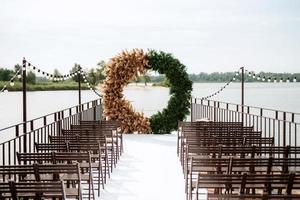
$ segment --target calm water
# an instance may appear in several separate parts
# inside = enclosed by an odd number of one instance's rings
[[[300,83],[246,83],[245,88],[245,104],[255,106],[264,107],[300,113],[299,98],[300,100]],[[72,106],[77,104],[78,100],[77,91],[46,91],[44,92],[28,92],[28,119],[32,119],[46,114]],[[147,117],[149,116],[165,107],[169,98],[168,88],[137,86],[133,85],[125,89],[125,95],[132,103],[137,111],[143,111]],[[22,93],[19,92],[0,93],[0,129],[10,125],[22,122]],[[235,103],[240,103],[240,83],[234,83],[229,86],[221,93],[213,99]],[[225,84],[219,83],[198,83],[193,85],[193,96],[198,98],[211,94]],[[90,91],[82,91],[82,103],[97,98],[95,94]]]

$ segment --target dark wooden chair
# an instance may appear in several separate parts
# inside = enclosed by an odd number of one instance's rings
[[[89,152],[53,152],[54,156],[53,162],[54,164],[61,163],[69,164],[74,163],[79,163],[79,166],[82,171],[83,172],[81,176],[83,180],[87,181],[89,185],[89,198],[94,197],[95,199],[94,186],[93,169],[101,170],[101,164],[98,162],[92,162],[91,153]],[[100,194],[100,187],[98,187],[99,192],[98,193],[98,197]],[[86,172],[88,173],[83,173]]]
[[[42,182],[48,181],[46,182],[53,181],[57,181],[62,180],[60,181],[66,182],[67,187],[65,187],[65,194],[67,198],[75,198],[81,200],[82,198],[82,186],[81,181],[84,180],[81,176],[80,168],[78,163],[74,163],[76,164],[35,164],[33,165],[35,170],[35,177],[36,181],[44,181]],[[72,185],[73,187],[70,186]]]
[[[11,199],[12,197],[12,196],[9,183],[7,182],[0,182],[0,200],[2,200]]]
[[[33,165],[1,165],[0,168],[0,180],[1,178],[3,182],[10,180],[20,181],[25,180],[36,180],[34,179],[35,171]]]
[[[103,146],[98,142],[82,142],[78,141],[76,142],[70,142],[69,145],[69,151],[72,152],[91,152],[91,156],[92,160],[100,162],[99,163],[99,174],[98,172],[99,178],[99,184],[102,183],[102,187],[104,188],[104,182],[105,184],[107,179],[106,174],[110,177],[110,169],[109,171],[110,165],[109,160],[108,151],[106,146],[107,145]],[[103,166],[104,164],[104,168]]]
[[[198,199],[198,188],[208,188],[208,199],[286,199],[287,196],[289,200],[290,199],[296,199],[300,198],[300,195],[292,192],[298,187],[292,187],[299,184],[297,176],[293,173],[287,174],[250,174],[246,173],[240,174],[203,174],[199,173],[198,176],[197,181],[192,183],[189,192],[189,199],[192,199],[193,194],[197,197],[194,199]],[[194,188],[197,191],[193,192]]]
[[[35,199],[39,200],[52,198],[56,198],[64,200],[66,199],[66,197],[64,185],[62,181],[40,182],[29,182],[31,183],[25,182],[19,182],[9,181],[10,190],[12,195],[12,199],[14,200],[23,199]]]
[[[71,144],[73,148],[72,151],[76,150],[76,146],[72,145],[72,142],[74,144],[82,144],[82,149],[85,143],[86,144],[96,144],[100,143],[100,150],[102,151],[104,150],[102,158],[105,160],[105,170],[107,170],[110,168],[110,172],[108,170],[108,177],[109,176],[110,178],[110,173],[113,169],[113,165],[114,167],[116,163],[115,162],[114,150],[113,146],[109,146],[106,141],[106,140],[99,139],[97,136],[83,136],[71,135],[69,136],[49,136],[49,139],[51,142],[56,144],[61,143],[67,142],[68,144],[68,148],[70,148],[70,144]]]
[[[70,164],[78,162],[80,167],[82,171],[83,172],[81,176],[83,180],[88,182],[89,188],[89,198],[94,197],[94,183],[92,170],[93,168],[100,169],[100,165],[99,162],[95,163],[92,163],[91,155],[90,152],[53,152],[49,153],[17,153],[17,156],[19,164],[28,163],[34,163],[43,164],[47,163],[60,164]],[[100,186],[98,189],[100,190]],[[83,173],[86,172],[88,173]]]
[[[101,133],[99,134],[93,130],[85,129],[73,129],[71,130],[63,130],[63,135],[67,137],[69,141],[73,140],[81,141],[85,140],[88,142],[92,142],[96,140],[102,145],[105,145],[107,149],[109,158],[112,164],[110,165],[111,167],[111,173],[113,170],[113,166],[116,167],[118,157],[117,153],[118,154],[119,149],[118,144],[111,140],[107,140],[107,138],[112,138],[112,134],[110,130],[110,136],[104,135]],[[52,138],[52,142],[54,140],[53,136]]]

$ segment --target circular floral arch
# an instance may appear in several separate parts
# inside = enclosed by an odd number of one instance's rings
[[[124,51],[110,60],[106,66],[106,73],[107,77],[103,85],[103,97],[104,113],[108,119],[121,121],[121,128],[124,133],[131,133],[135,132],[142,133],[149,133],[160,134],[169,133],[177,128],[178,121],[183,120],[189,112],[190,101],[192,88],[192,82],[190,81],[184,65],[180,63],[178,59],[174,58],[171,54],[160,51],[150,50],[146,53],[140,49],[134,49],[131,51]],[[129,101],[124,98],[123,89],[130,81],[140,75],[145,74],[146,71],[151,69],[165,75],[170,84],[170,98],[167,107],[148,118],[142,113],[135,112]]]

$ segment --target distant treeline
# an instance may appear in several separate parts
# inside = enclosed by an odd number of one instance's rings
[[[198,74],[189,74],[190,79],[194,82],[228,82],[234,77],[235,73],[231,72],[218,72],[208,73],[202,72]],[[101,82],[106,78],[105,69],[105,61],[100,61],[95,68],[91,68],[90,70],[86,70],[87,72],[87,79],[91,84],[96,85]],[[271,78],[273,82],[275,77],[278,81],[282,78],[285,81],[288,77],[292,82],[295,77],[299,83],[300,79],[300,73],[278,73],[264,72],[260,72],[255,76],[265,77],[265,79]],[[161,83],[168,84],[164,75],[150,75],[148,73],[136,79],[132,80],[132,82],[144,82],[145,84],[149,82],[156,83]],[[0,67],[0,81],[9,81],[12,76],[20,69],[20,65],[16,65],[14,70],[6,69]],[[56,82],[47,79],[43,77],[38,77],[33,71],[29,71],[27,75],[27,82],[31,84],[36,84],[36,82]],[[254,78],[245,73],[245,82],[257,82],[262,81]],[[55,68],[53,74],[58,76],[62,74]],[[76,71],[77,67],[76,63],[73,68],[69,71],[71,72]],[[71,81],[77,82],[77,78],[74,78]],[[20,79],[15,80],[20,82]]]
[[[202,72],[198,74],[189,74],[190,79],[194,82],[227,82],[231,80],[234,77],[235,73],[231,72],[218,72],[208,73]],[[257,74],[255,74],[255,77],[259,76],[262,78],[264,77],[267,81],[270,77],[272,81],[276,78],[278,82],[282,78],[285,81],[288,77],[292,82],[295,77],[299,83],[300,79],[300,73],[277,73],[265,72],[261,72]],[[253,75],[249,76],[249,74],[245,73],[245,81],[248,82],[259,82],[263,80],[257,80],[257,78],[253,78]],[[241,77],[239,75],[237,78]]]
[[[105,64],[104,61],[100,61],[97,65],[97,67],[95,68],[91,68],[88,70],[84,70],[86,73],[86,77],[89,83],[93,85],[97,85],[97,84],[102,82],[105,78],[104,69]],[[43,83],[56,83],[59,82],[53,79],[51,80],[41,76],[40,74],[33,70],[28,70],[27,75],[26,82],[33,85]],[[6,82],[11,80],[12,77],[20,70],[21,66],[17,64],[17,65],[14,66],[14,69],[0,68],[0,81]],[[54,68],[54,71],[51,73],[55,76],[62,76],[62,72],[61,74],[58,69]],[[75,63],[74,65],[69,72],[71,73],[77,71],[78,69],[78,64]],[[72,78],[61,82],[77,82],[78,78],[77,77]],[[21,78],[16,78],[15,77],[14,82],[19,82],[23,79]],[[81,82],[85,82],[81,76]]]
[[[190,79],[191,81],[200,83],[203,82],[227,82],[231,80],[234,77],[235,73],[231,72],[218,72],[208,73],[202,72],[198,74],[189,74]],[[260,76],[262,79],[264,76],[267,81],[269,77],[273,82],[274,78],[276,78],[278,82],[281,78],[285,81],[286,81],[288,77],[292,82],[295,77],[299,83],[300,79],[300,73],[277,73],[265,72],[261,72],[257,74],[254,75],[256,76]],[[166,76],[160,75],[157,76],[150,76],[150,80],[155,83],[159,82],[163,82]],[[257,80],[257,78],[253,78],[253,76],[249,76],[246,72],[245,75],[245,81],[248,82],[259,82],[263,80]],[[239,79],[240,75],[236,78]]]

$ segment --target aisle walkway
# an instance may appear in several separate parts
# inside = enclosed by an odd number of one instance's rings
[[[181,166],[176,154],[176,135],[172,134],[170,135],[124,135],[124,152],[111,178],[105,186],[105,190],[101,194],[101,199],[104,200],[185,200],[184,185],[184,181]]]

